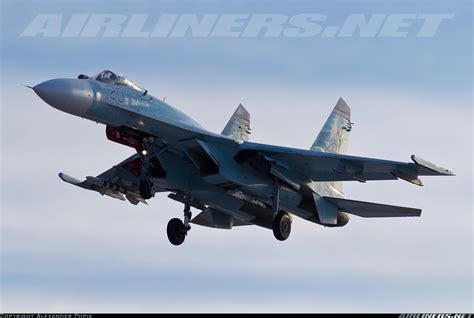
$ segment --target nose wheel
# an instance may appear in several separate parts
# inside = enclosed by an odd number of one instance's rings
[[[177,218],[174,218],[169,221],[167,227],[167,235],[169,240],[171,244],[176,245],[174,246],[180,245],[183,243],[188,232],[191,228],[188,222],[191,220],[192,214],[190,210],[190,206],[187,204],[185,204],[184,213],[184,222]]]

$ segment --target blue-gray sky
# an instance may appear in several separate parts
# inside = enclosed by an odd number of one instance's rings
[[[0,311],[171,312],[271,312],[276,311],[315,312],[465,312],[473,310],[472,233],[472,3],[452,1],[257,1],[169,1],[139,2],[103,1],[1,1],[1,110],[2,133],[1,286]],[[421,219],[362,219],[354,216],[345,228],[330,229],[295,218],[291,239],[278,243],[271,232],[254,226],[228,231],[193,226],[185,244],[177,248],[168,243],[165,232],[168,219],[182,216],[182,206],[160,194],[146,206],[135,206],[64,184],[56,175],[60,170],[77,177],[98,174],[133,153],[129,148],[106,141],[104,127],[52,109],[21,84],[33,85],[51,78],[96,73],[104,69],[118,70],[157,96],[184,111],[214,132],[220,131],[239,102],[252,114],[253,141],[308,149],[338,98],[342,95],[351,107],[355,125],[349,140],[349,154],[407,161],[413,153],[453,170],[458,176],[450,178],[426,178],[423,189],[404,182],[347,183],[344,190],[350,198],[423,208]],[[309,37],[197,38],[189,35],[177,38],[91,37],[19,37],[38,14],[61,14],[66,22],[72,14],[149,14],[151,20],[163,14],[284,14],[317,13],[327,16],[326,26],[342,24],[349,14],[454,14],[453,18],[442,23],[433,37],[417,37],[413,30],[405,37]]]

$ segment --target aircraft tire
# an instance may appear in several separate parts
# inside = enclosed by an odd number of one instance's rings
[[[168,223],[167,228],[167,235],[169,240],[171,244],[176,245],[180,245],[184,242],[186,235],[186,229],[183,223],[180,219],[176,218],[172,218]]]
[[[273,232],[276,239],[282,241],[286,240],[289,236],[291,232],[291,225],[292,221],[290,216],[287,212],[277,213],[273,222]]]

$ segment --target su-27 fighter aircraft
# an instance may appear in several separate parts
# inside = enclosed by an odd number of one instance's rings
[[[98,176],[88,176],[83,182],[63,173],[58,174],[61,179],[74,185],[135,204],[144,203],[158,192],[170,192],[168,197],[184,204],[184,218],[169,220],[167,234],[171,244],[178,245],[183,243],[192,223],[215,228],[230,229],[235,226],[256,225],[273,230],[274,236],[282,241],[290,237],[292,214],[323,226],[340,227],[348,223],[350,213],[362,217],[409,217],[420,216],[420,209],[365,202],[347,199],[342,192],[342,181],[403,180],[421,186],[419,176],[440,175],[455,175],[448,170],[437,166],[414,155],[410,156],[413,162],[408,163],[344,155],[351,129],[350,107],[340,98],[310,149],[304,150],[248,142],[250,131],[250,115],[242,105],[238,107],[220,134],[209,132],[185,114],[151,95],[128,79],[110,71],[104,71],[94,76],[79,75],[78,79],[51,79],[32,88],[46,103],[62,111],[106,125],[106,135],[109,140],[134,148],[136,153]],[[192,219],[191,207],[202,211]]]

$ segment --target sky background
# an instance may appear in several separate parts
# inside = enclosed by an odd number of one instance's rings
[[[1,196],[1,312],[277,312],[473,312],[472,63],[472,3],[449,1],[227,1],[127,2],[111,1],[1,1]],[[401,181],[344,184],[348,198],[423,208],[422,218],[364,219],[353,216],[344,228],[326,228],[295,218],[291,237],[285,243],[275,240],[271,231],[257,227],[242,227],[230,231],[194,226],[182,247],[171,246],[165,235],[168,219],[182,216],[182,205],[168,199],[165,194],[159,194],[146,206],[135,206],[63,183],[56,175],[62,171],[78,178],[99,174],[132,154],[132,149],[107,141],[104,126],[57,111],[20,84],[34,85],[47,79],[97,73],[105,68],[118,71],[186,113],[213,132],[220,132],[239,102],[251,112],[252,141],[308,149],[340,96],[351,106],[354,125],[349,142],[349,154],[407,161],[413,153],[456,172],[456,177],[424,177],[424,188]],[[216,38],[71,38],[19,37],[28,24],[38,13],[60,13],[66,18],[75,13],[147,13],[156,17],[164,13],[276,13],[280,14],[319,13],[338,23],[350,14],[453,13],[455,18],[443,23],[434,37],[420,38],[413,31],[405,38],[346,37],[220,39]]]

